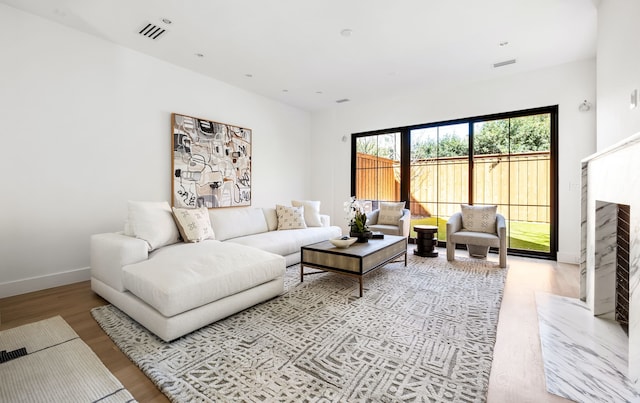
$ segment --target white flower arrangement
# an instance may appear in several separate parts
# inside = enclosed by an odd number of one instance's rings
[[[361,201],[357,200],[355,196],[352,196],[349,200],[344,203],[344,209],[346,213],[346,219],[348,220],[350,228],[352,233],[363,233],[368,231],[368,227],[366,223],[367,219],[365,212],[364,204]]]

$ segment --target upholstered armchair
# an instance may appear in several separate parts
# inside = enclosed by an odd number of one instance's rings
[[[381,202],[379,208],[374,210],[367,214],[368,219],[367,224],[371,231],[377,231],[389,235],[397,235],[407,237],[409,236],[411,224],[411,215],[410,210],[404,208],[404,202],[395,203],[389,202]]]
[[[506,267],[507,244],[506,225],[504,217],[500,214],[496,214],[496,206],[475,206],[461,205],[461,212],[454,213],[449,219],[446,226],[447,260],[452,262],[455,258],[455,252],[456,244],[466,244],[470,257],[475,257],[482,258],[486,257],[489,247],[495,247],[499,249],[499,265],[502,269]]]

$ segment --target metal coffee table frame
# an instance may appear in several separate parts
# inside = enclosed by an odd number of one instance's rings
[[[404,254],[404,265],[407,266],[407,237],[387,235],[382,239],[372,239],[365,243],[356,243],[347,248],[336,248],[329,241],[325,241],[301,247],[300,280],[304,282],[304,275],[316,273],[304,273],[304,268],[309,267],[357,278],[359,282],[359,297],[363,296],[363,276],[368,273],[387,264]]]

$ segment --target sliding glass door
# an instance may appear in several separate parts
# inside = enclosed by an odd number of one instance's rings
[[[410,203],[412,215],[412,224],[438,225],[438,239],[444,241],[446,237],[446,222],[451,215],[458,210],[461,203],[467,203],[469,186],[468,165],[469,151],[469,124],[458,124],[444,125],[410,130],[411,149],[410,174]]]
[[[412,225],[421,224],[438,225],[438,240],[446,241],[446,222],[453,213],[460,210],[460,204],[497,205],[499,213],[506,217],[509,240],[508,244],[510,253],[555,258],[557,233],[555,213],[557,209],[556,187],[557,106],[420,125],[354,135],[352,190],[359,199],[370,200],[374,209],[379,201],[405,201],[412,212]]]
[[[514,250],[537,251],[550,253],[551,244],[551,112],[532,115],[475,122],[473,126],[474,137],[473,168],[473,203],[478,204],[494,204],[498,206],[498,212],[506,217],[509,240],[508,247]]]

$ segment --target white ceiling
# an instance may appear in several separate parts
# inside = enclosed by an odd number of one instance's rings
[[[347,98],[353,103],[413,90],[463,84],[595,57],[597,25],[596,0],[223,0],[0,0],[6,4],[248,90],[306,110],[317,110],[335,105],[336,100]],[[148,22],[168,30],[156,41],[138,34],[139,29]],[[493,63],[516,58],[517,64],[494,68]],[[351,36],[340,35],[343,29],[353,30]]]

